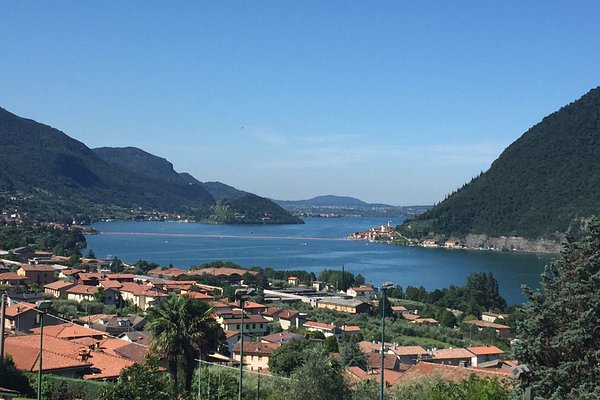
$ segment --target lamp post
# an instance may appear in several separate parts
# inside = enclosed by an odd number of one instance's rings
[[[381,354],[380,377],[380,400],[384,400],[384,367],[385,345],[385,301],[386,293],[385,291],[393,287],[393,284],[390,282],[386,282],[380,287],[381,295],[381,299],[380,303],[381,307],[381,319],[382,317],[381,326]]]
[[[40,318],[40,339],[39,360],[38,371],[37,394],[37,400],[42,400],[42,395],[41,393],[42,389],[42,379],[43,357],[43,337],[44,317],[45,313],[51,308],[52,302],[48,301],[42,301],[37,304],[36,310]]]
[[[238,399],[242,400],[243,384],[243,355],[244,333],[244,304],[246,299],[256,291],[250,287],[245,289],[235,289],[235,299],[239,301],[241,310],[241,319],[240,342],[240,354],[239,377],[239,384]]]

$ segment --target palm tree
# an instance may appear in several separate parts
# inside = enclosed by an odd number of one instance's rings
[[[211,316],[211,307],[205,302],[199,301],[183,296],[171,296],[168,300],[159,304],[148,311],[148,329],[154,334],[150,347],[151,352],[166,360],[168,370],[174,385],[175,396],[177,396],[179,360],[181,360],[185,376],[185,388],[188,392],[191,388],[195,364],[195,359],[199,357],[205,358],[208,354],[215,351],[224,340],[223,330]]]

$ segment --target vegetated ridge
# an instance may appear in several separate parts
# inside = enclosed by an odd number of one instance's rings
[[[207,186],[213,191],[215,187],[221,191],[218,201],[205,186],[190,181],[190,176],[177,174],[168,161],[131,147],[128,152],[137,156],[125,161],[126,155],[112,153],[115,159],[108,162],[82,143],[51,127],[29,119],[22,118],[0,108],[0,185],[0,206],[10,207],[47,220],[60,220],[77,216],[81,220],[126,215],[133,210],[168,213],[195,217],[201,209],[203,216],[221,201],[225,193],[240,195],[236,211],[238,219],[244,217],[244,198],[247,194],[218,182]],[[254,215],[262,215],[253,223],[296,223],[301,222],[270,201],[262,202],[262,214],[256,212],[256,198],[250,197],[246,200]],[[235,222],[234,214],[227,222]],[[244,223],[250,223],[250,217],[244,219]]]
[[[463,238],[469,247],[487,246],[491,247],[500,243],[509,248],[520,243],[527,251],[527,241],[532,245],[529,250],[550,250],[567,235],[579,233],[582,222],[600,213],[600,120],[600,87],[592,90],[576,101],[547,116],[508,147],[491,166],[489,170],[473,179],[430,210],[407,221],[397,229],[404,235],[411,238]],[[513,237],[514,241],[506,241],[506,237]]]
[[[276,203],[295,215],[310,216],[373,216],[398,217],[406,218],[419,214],[432,207],[430,206],[394,206],[386,204],[376,203],[368,203],[354,197],[331,195],[324,195],[305,200],[272,200]]]

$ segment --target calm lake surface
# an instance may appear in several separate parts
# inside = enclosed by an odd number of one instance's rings
[[[345,240],[350,233],[386,224],[389,220],[380,218],[307,218],[304,225],[253,226],[212,225],[166,222],[106,222],[94,224],[101,234],[87,236],[88,247],[94,250],[97,257],[113,256],[130,263],[143,259],[163,265],[172,264],[177,267],[184,268],[217,260],[231,261],[245,267],[258,266],[279,269],[301,269],[318,273],[324,269],[341,269],[343,264],[348,271],[362,274],[367,281],[377,285],[389,281],[402,286],[423,286],[428,290],[446,287],[452,284],[463,285],[466,277],[471,273],[492,271],[499,282],[501,292],[510,305],[525,301],[520,288],[521,284],[538,287],[540,274],[553,257],[549,255],[478,251],[433,249],[400,246]],[[392,225],[400,224],[402,220],[391,220]]]

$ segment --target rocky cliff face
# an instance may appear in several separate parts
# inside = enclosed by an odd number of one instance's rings
[[[498,237],[490,237],[486,235],[470,234],[465,237],[465,243],[468,248],[477,249],[488,249],[510,251],[532,252],[547,253],[559,253],[562,247],[559,241],[539,239],[535,240],[514,236],[508,237],[504,236]]]

